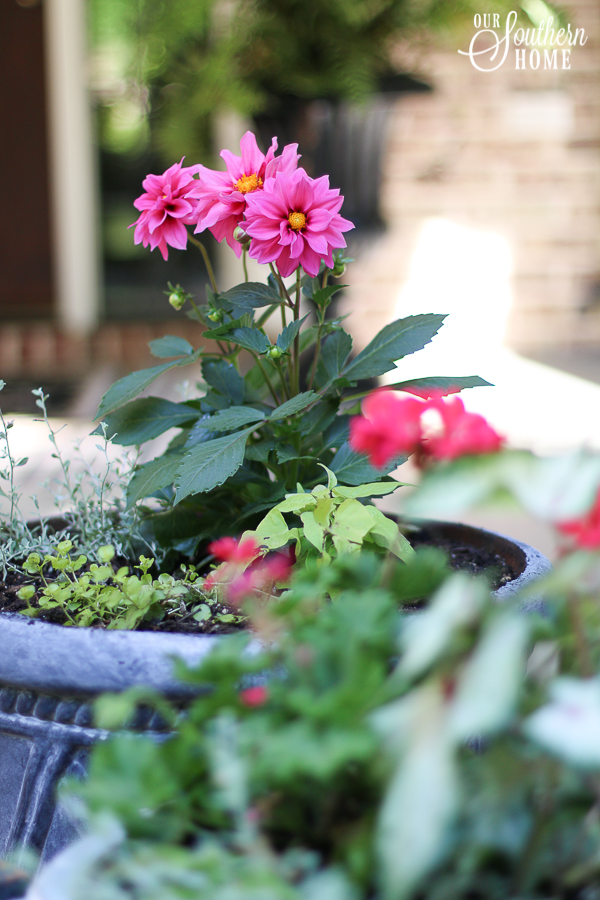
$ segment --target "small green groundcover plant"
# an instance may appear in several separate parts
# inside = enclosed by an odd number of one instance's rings
[[[61,798],[88,827],[88,834],[39,871],[26,897],[30,900],[420,900],[594,900],[600,895],[600,829],[598,816],[600,760],[600,457],[585,453],[545,460],[507,452],[466,464],[464,458],[429,471],[411,501],[413,512],[426,513],[432,489],[445,490],[449,510],[462,511],[468,495],[495,494],[499,486],[558,528],[564,550],[554,572],[502,603],[491,596],[486,581],[447,571],[443,554],[436,548],[419,548],[404,561],[367,551],[340,554],[325,566],[313,558],[296,571],[289,590],[268,606],[251,598],[244,607],[261,645],[242,633],[219,643],[196,670],[179,672],[200,691],[183,714],[145,689],[102,698],[96,705],[96,721],[113,735],[93,751],[89,780],[64,787]],[[158,708],[167,729],[159,740],[122,730],[140,702]],[[414,605],[422,595],[432,598],[425,610]]]

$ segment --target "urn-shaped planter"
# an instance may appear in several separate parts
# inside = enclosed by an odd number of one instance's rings
[[[4,612],[0,617],[0,843],[0,857],[20,845],[31,846],[46,861],[76,837],[78,827],[56,801],[56,786],[64,775],[84,775],[89,747],[108,735],[93,726],[91,702],[103,692],[119,692],[136,685],[146,685],[181,703],[190,695],[190,687],[177,680],[174,674],[174,657],[190,665],[197,664],[222,637],[143,632],[109,631],[91,628],[68,628]],[[503,560],[510,571],[510,579],[495,592],[500,601],[551,569],[546,557],[524,543],[468,526],[437,522],[423,522],[420,541],[479,552]],[[151,710],[141,709],[132,728],[149,733],[160,732],[160,722]]]

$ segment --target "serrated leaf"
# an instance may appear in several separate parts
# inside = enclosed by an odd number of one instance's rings
[[[151,341],[148,345],[152,354],[156,357],[161,358],[190,355],[195,351],[193,347],[186,339],[176,336],[168,335],[161,338]]]
[[[95,418],[103,418],[129,401],[133,399],[154,381],[163,373],[173,368],[190,364],[198,359],[202,351],[198,350],[182,359],[169,362],[150,368],[133,372],[113,384],[103,396]]]
[[[248,323],[245,319],[245,317],[239,317],[228,321],[207,330],[203,332],[203,337],[217,340],[221,338],[227,339],[227,336],[234,328],[248,325]]]
[[[266,415],[263,413],[250,407],[245,407],[232,407],[218,412],[214,415],[208,418],[199,420],[198,424],[198,428],[203,428],[210,431],[230,431],[251,423],[266,419]]]
[[[267,440],[263,440],[256,443],[247,445],[245,453],[245,458],[257,462],[268,462],[269,453],[273,446],[271,441]]]
[[[281,419],[299,412],[311,403],[317,396],[314,391],[308,391],[299,394],[282,404],[273,411],[269,417],[271,421]]]
[[[234,405],[238,406],[242,404],[244,399],[244,380],[233,364],[226,362],[223,358],[215,361],[204,361],[202,364],[202,374],[205,381],[220,393],[233,401]]]
[[[265,353],[270,348],[271,344],[266,335],[256,329],[248,327],[235,328],[225,339],[259,355]]]
[[[328,302],[334,294],[348,286],[346,285],[336,284],[334,285],[327,285],[326,287],[313,290],[311,298],[317,306],[322,306]]]
[[[245,447],[247,439],[254,429],[248,428],[242,431],[198,445],[186,452],[177,472],[176,481],[176,503],[192,494],[207,492],[224,482],[239,469],[243,462]]]
[[[330,381],[339,376],[350,353],[352,348],[352,337],[343,330],[339,330],[326,338],[322,346],[321,359]]]
[[[144,464],[137,469],[130,481],[127,488],[127,508],[133,506],[138,500],[146,497],[172,484],[175,478],[177,470],[183,458],[183,452],[177,454],[165,455]]]
[[[336,474],[339,480],[345,484],[354,485],[360,485],[386,476],[405,461],[407,457],[403,456],[390,461],[383,469],[376,469],[370,465],[366,457],[355,453],[350,447],[349,442],[344,442],[334,456],[329,466]]]
[[[254,309],[282,302],[278,292],[274,290],[271,286],[255,282],[244,282],[219,295],[221,302],[226,301],[236,307]]]
[[[431,341],[447,316],[438,314],[426,314],[407,317],[393,322],[384,327],[363,350],[343,370],[342,375],[352,381],[378,376],[395,368],[396,361],[421,349]]]
[[[276,344],[278,348],[286,352],[292,344],[302,325],[311,313],[309,313],[301,319],[292,322],[287,325],[277,339]]]
[[[125,446],[142,443],[155,438],[171,428],[193,423],[201,413],[189,406],[154,397],[148,397],[131,401],[105,417],[107,437],[115,444]],[[102,433],[99,426],[93,433],[98,434]]]
[[[445,376],[434,376],[414,379],[387,385],[386,388],[410,393],[423,398],[427,398],[433,395],[446,395],[459,392],[465,389],[483,386],[492,386],[491,384],[478,376],[459,376],[455,377]]]

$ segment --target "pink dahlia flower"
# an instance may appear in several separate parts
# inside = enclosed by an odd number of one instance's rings
[[[158,247],[164,259],[168,259],[167,245],[180,249],[186,249],[188,235],[185,225],[194,223],[195,219],[192,215],[194,208],[193,203],[188,199],[190,188],[197,183],[193,176],[199,166],[182,167],[183,160],[178,164],[174,164],[161,175],[150,174],[143,182],[145,192],[134,201],[134,206],[142,213],[130,227],[135,227],[134,240],[135,244],[142,243],[144,247],[150,245],[151,251]]]
[[[224,149],[220,154],[226,165],[226,172],[216,171],[199,165],[200,178],[190,196],[198,201],[194,214],[197,224],[196,233],[208,229],[220,243],[224,238],[237,256],[241,255],[241,245],[234,237],[235,228],[243,222],[248,197],[255,192],[261,191],[265,183],[279,172],[291,173],[296,169],[298,161],[297,144],[286,145],[279,157],[275,157],[278,140],[274,137],[266,155],[259,150],[254,134],[247,131],[240,141],[241,157]]]
[[[424,402],[412,397],[399,398],[389,391],[379,390],[368,396],[362,404],[362,416],[353,417],[350,422],[350,445],[353,450],[367,455],[371,464],[376,468],[383,468],[392,460],[401,455],[409,455],[418,448],[421,437],[420,417],[427,406]]]
[[[353,228],[353,224],[338,214],[344,200],[338,189],[330,189],[328,175],[312,180],[302,168],[291,174],[281,172],[273,179],[265,183],[263,191],[249,195],[247,202],[245,230],[252,239],[249,254],[260,263],[276,263],[281,274],[285,277],[291,274],[301,265],[306,273],[317,276],[322,258],[328,267],[333,268],[332,250],[347,247],[342,233]]]

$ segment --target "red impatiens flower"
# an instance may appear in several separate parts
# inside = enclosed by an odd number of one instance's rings
[[[436,399],[428,401],[427,406],[429,410],[435,410],[440,416],[440,427],[434,427],[425,437],[422,443],[422,450],[425,455],[435,460],[451,460],[466,455],[498,452],[504,440],[488,423],[483,416],[465,410],[463,402],[459,397],[446,400]]]
[[[146,192],[134,201],[134,206],[142,213],[130,227],[135,227],[134,240],[135,244],[142,243],[144,247],[150,245],[151,251],[158,247],[164,259],[168,259],[167,245],[180,249],[186,249],[188,235],[185,225],[195,222],[193,215],[194,205],[188,198],[191,187],[198,182],[193,178],[199,167],[182,167],[183,158],[179,164],[174,164],[161,175],[149,174],[142,184]]]
[[[350,423],[350,446],[354,451],[368,455],[370,463],[376,468],[383,468],[393,459],[401,455],[409,455],[417,449],[421,438],[421,415],[426,407],[423,401],[410,397],[400,398],[390,391],[382,390],[373,393],[366,398],[362,405],[362,416],[354,417]]]
[[[279,172],[293,172],[298,164],[297,144],[286,145],[280,157],[275,157],[278,139],[274,138],[266,155],[259,150],[254,134],[248,131],[242,138],[240,144],[241,156],[237,156],[228,150],[223,150],[220,154],[226,165],[226,171],[222,172],[199,166],[199,177],[190,196],[198,200],[194,213],[197,233],[208,229],[220,243],[224,238],[237,256],[241,255],[242,246],[234,237],[234,230],[243,222],[248,197],[255,191],[261,191],[265,183]]]
[[[259,707],[265,704],[269,697],[269,692],[267,687],[263,686],[256,686],[239,691],[239,698],[242,704],[248,707]]]
[[[578,518],[558,523],[557,527],[560,532],[573,538],[575,545],[581,549],[594,550],[600,549],[600,491],[599,489],[593,507],[584,515]]]
[[[259,555],[260,549],[253,538],[249,537],[239,542],[232,537],[223,537],[211,543],[208,549],[217,559],[223,562],[244,563],[249,563]]]
[[[280,171],[275,178],[265,182],[263,190],[248,195],[247,202],[245,230],[251,239],[249,255],[260,263],[276,263],[282,276],[287,277],[301,266],[311,276],[317,276],[322,259],[329,268],[333,268],[332,250],[347,247],[342,233],[353,228],[353,224],[338,214],[344,200],[338,189],[330,189],[327,175],[316,179],[310,178],[302,168],[290,174]]]

